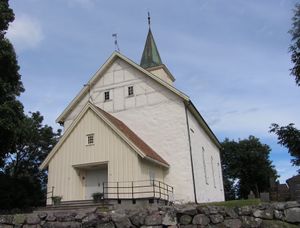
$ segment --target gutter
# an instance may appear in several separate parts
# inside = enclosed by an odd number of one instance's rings
[[[187,128],[189,144],[190,157],[191,161],[192,177],[193,183],[194,197],[195,203],[197,203],[196,188],[195,182],[194,169],[193,161],[192,150],[191,142],[190,131],[189,121],[188,118],[187,105],[191,104],[189,103],[186,105],[185,103],[185,110],[186,118]]]

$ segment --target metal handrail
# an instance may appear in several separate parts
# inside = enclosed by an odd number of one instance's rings
[[[51,189],[51,191],[47,192],[46,193],[46,199],[48,199],[53,198],[54,194],[54,188],[56,187],[52,186]],[[49,194],[50,194],[52,195],[48,197]]]
[[[161,181],[157,180],[140,180],[136,181],[127,181],[103,182],[103,198],[116,198],[118,199],[123,198],[135,200],[135,199],[142,198],[164,199],[165,200],[170,201],[170,197],[174,192],[173,187]],[[148,184],[139,184],[143,182],[148,182]],[[144,191],[140,189],[143,187]]]

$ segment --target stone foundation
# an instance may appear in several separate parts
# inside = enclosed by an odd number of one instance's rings
[[[204,206],[191,204],[167,206],[153,206],[145,208],[133,207],[129,207],[126,209],[119,209],[107,212],[102,209],[97,208],[86,210],[79,209],[70,211],[43,211],[30,214],[0,215],[0,227],[11,228],[15,227],[34,228],[40,227],[59,228],[68,227],[72,228],[87,227],[107,228],[120,227],[187,227],[191,228],[202,227],[230,228],[249,227],[276,228],[295,227],[300,227],[300,203],[296,202],[277,203],[261,204],[257,206],[247,206],[232,208],[217,206]]]

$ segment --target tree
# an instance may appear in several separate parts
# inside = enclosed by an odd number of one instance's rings
[[[8,0],[1,0],[0,3],[0,170],[4,163],[4,159],[10,151],[15,149],[14,146],[16,142],[17,138],[17,132],[24,117],[23,110],[23,105],[16,99],[24,90],[20,74],[18,73],[19,69],[16,54],[12,45],[4,36],[8,27],[9,23],[14,20],[14,15],[13,11],[9,7]]]
[[[3,192],[0,196],[0,208],[10,209],[13,208],[23,208],[41,205],[44,203],[47,178],[46,172],[42,172],[38,169],[41,163],[52,149],[58,140],[61,132],[59,129],[55,134],[50,126],[42,125],[43,119],[39,112],[36,112],[31,114],[31,116],[26,116],[23,120],[18,133],[19,137],[14,151],[11,151],[10,155],[6,157],[4,172],[0,177],[5,185],[0,187],[0,193]]]
[[[8,0],[1,0],[0,3],[0,13],[1,11],[0,18],[0,36],[1,40],[3,38],[5,34],[7,29],[8,29],[9,23],[13,21],[14,19],[14,15],[13,11],[9,6]]]
[[[280,126],[274,122],[270,127],[270,132],[277,134],[278,143],[288,148],[290,155],[294,157],[291,161],[294,166],[300,166],[300,130],[294,127],[293,122],[286,126]],[[295,4],[294,15],[292,19],[292,29],[289,31],[292,37],[292,44],[290,45],[291,59],[294,65],[291,71],[291,75],[295,76],[296,84],[300,87],[300,4]],[[300,173],[300,168],[297,172]]]
[[[294,166],[300,166],[300,130],[296,129],[294,126],[294,124],[290,124],[286,126],[281,126],[281,127],[277,124],[273,123],[270,128],[270,132],[274,133],[276,134],[278,139],[278,143],[287,148],[290,154],[290,155],[294,157],[291,161]],[[300,169],[299,168],[298,173],[300,173]]]
[[[271,151],[269,146],[260,142],[259,139],[253,136],[249,136],[249,138],[237,141],[226,139],[222,142],[222,150],[221,154],[222,160],[222,167],[224,175],[224,183],[228,182],[231,187],[231,191],[227,192],[227,198],[232,194],[232,190],[236,187],[236,191],[238,198],[247,198],[250,191],[254,192],[257,197],[260,192],[269,190],[270,184],[270,178],[273,177],[278,178],[277,173],[269,158],[270,151]],[[236,186],[233,185],[236,181]]]
[[[9,7],[8,0],[0,0],[0,184],[0,209],[25,208],[41,205],[45,197],[45,189],[47,177],[46,173],[39,171],[38,167],[56,143],[60,135],[60,131],[54,133],[52,128],[43,124],[43,116],[38,112],[33,113],[29,116],[24,114],[23,105],[17,98],[24,91],[16,55],[13,46],[5,36],[5,34],[10,22],[14,21],[14,15],[13,10]]]
[[[295,7],[294,11],[294,15],[292,19],[292,29],[288,32],[291,34],[292,38],[292,44],[290,45],[291,59],[291,60],[294,65],[291,69],[291,75],[295,76],[295,80],[297,85],[300,86],[300,4],[296,4]]]

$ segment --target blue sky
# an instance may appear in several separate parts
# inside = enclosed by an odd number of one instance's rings
[[[277,0],[233,0],[229,1],[215,0],[165,1],[153,0],[104,1],[96,0],[11,0],[10,3],[16,15],[16,20],[11,26],[7,35],[15,46],[21,68],[22,80],[26,90],[21,99],[27,111],[40,111],[45,118],[45,122],[55,128],[59,127],[55,122],[56,118],[88,80],[114,51],[113,33],[117,33],[121,52],[139,64],[147,33],[147,11],[151,12],[152,30],[162,59],[176,79],[175,86],[190,96],[199,110],[220,140],[226,137],[232,139],[245,138],[251,135],[258,137],[272,148],[271,157],[283,181],[296,173],[296,168],[291,166],[290,157],[286,149],[277,144],[276,137],[268,132],[270,124],[275,122],[283,126],[292,122],[300,129],[300,87],[296,86],[294,80],[288,73],[291,67],[289,50],[290,38],[288,31],[291,25],[292,9],[297,1]]]

